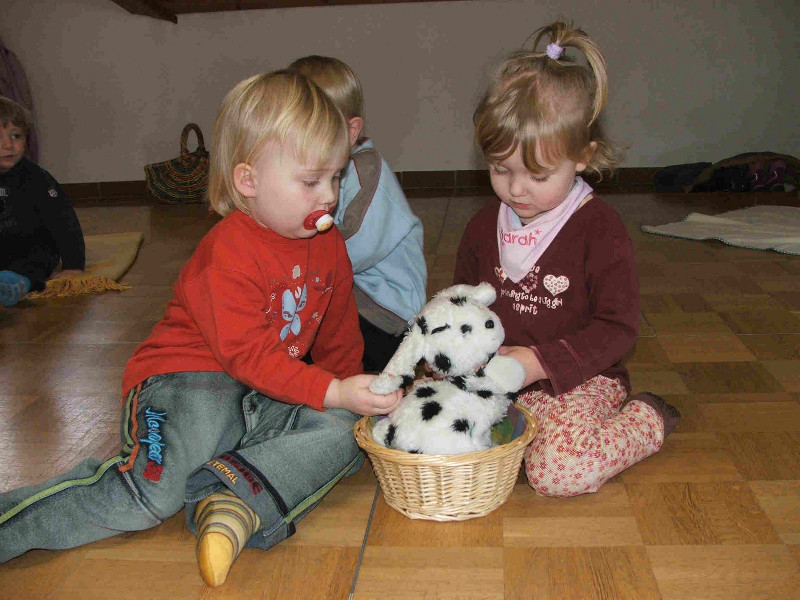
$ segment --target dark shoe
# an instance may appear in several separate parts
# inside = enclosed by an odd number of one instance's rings
[[[652,408],[661,416],[664,424],[664,439],[675,429],[680,420],[681,414],[677,408],[669,404],[661,397],[649,392],[644,392],[633,396],[629,396],[620,407],[620,412],[630,401],[637,400],[649,405]]]

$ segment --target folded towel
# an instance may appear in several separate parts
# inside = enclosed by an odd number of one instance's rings
[[[683,221],[657,226],[641,226],[644,232],[686,239],[699,240],[715,239],[733,246],[763,250],[773,250],[784,254],[800,255],[800,207],[764,205],[726,212],[715,216],[698,213],[690,213]]]

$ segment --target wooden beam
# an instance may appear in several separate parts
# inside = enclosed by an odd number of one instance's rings
[[[132,14],[142,15],[175,23],[177,23],[177,15],[164,8],[160,0],[110,0],[127,11]]]

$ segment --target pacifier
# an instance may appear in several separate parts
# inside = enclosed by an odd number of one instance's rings
[[[333,218],[326,210],[319,210],[311,213],[304,221],[304,228],[307,230],[312,230],[316,229],[319,232],[327,231],[335,223]]]

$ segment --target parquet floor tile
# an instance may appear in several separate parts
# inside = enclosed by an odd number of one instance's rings
[[[392,598],[397,599],[424,599],[431,598],[477,600],[504,599],[504,551],[502,547],[464,547],[368,546],[364,554],[353,597],[359,600]]]
[[[748,204],[741,195],[640,195],[606,196],[625,220],[633,239],[642,296],[639,339],[627,357],[634,392],[653,391],[681,410],[682,420],[659,452],[609,480],[597,493],[571,498],[544,498],[532,492],[522,472],[507,503],[483,518],[447,523],[409,519],[387,506],[368,461],[358,473],[340,483],[297,526],[297,534],[267,552],[246,548],[233,566],[226,585],[212,589],[204,586],[195,562],[194,537],[187,529],[183,510],[154,529],[120,535],[69,551],[33,551],[0,566],[0,600],[126,598],[289,600],[300,599],[411,599],[784,600],[800,596],[800,257],[645,234],[638,226],[679,220],[695,209],[713,214]],[[137,261],[123,279],[134,287],[123,293],[25,302],[11,309],[0,309],[0,491],[37,483],[91,456],[101,459],[118,452],[120,379],[127,359],[164,312],[176,276],[200,238],[219,220],[200,206],[152,206],[80,207],[78,213],[86,234],[141,230],[145,239]],[[456,197],[411,194],[410,205],[423,221],[429,295],[451,284],[457,247],[464,226],[487,198],[460,194]]]
[[[578,547],[508,548],[505,552],[505,598],[524,600],[532,599],[543,600],[575,598],[591,600],[605,600],[611,598],[622,600],[657,600],[661,598],[646,550],[643,546],[614,546],[610,547]]]
[[[765,544],[780,543],[780,538],[768,518],[761,509],[751,489],[742,481],[720,481],[704,483],[643,483],[626,485],[644,544],[657,546],[674,545]]]
[[[659,338],[659,343],[664,349],[669,359],[674,363],[714,363],[752,361],[756,359],[738,337],[731,333],[705,333],[701,332],[693,335],[664,335]]]
[[[687,389],[694,393],[747,392],[777,392],[783,390],[779,382],[766,368],[762,363],[756,362],[753,356],[746,350],[741,342],[737,342],[734,346],[732,353],[746,357],[747,362],[732,361],[728,362],[718,362],[713,360],[705,361],[674,363],[672,367],[685,383]],[[699,357],[709,357],[701,347],[694,354]],[[702,341],[702,337],[693,338],[698,342]],[[678,346],[679,349],[688,349],[688,346]]]
[[[724,448],[738,471],[748,480],[796,480],[800,471],[800,433],[796,432],[761,433],[751,432],[731,432],[717,433],[716,437]]]
[[[662,600],[754,600],[797,599],[800,595],[800,569],[796,558],[786,546],[780,545],[691,545],[649,546],[647,550]]]
[[[784,543],[791,544],[800,544],[800,480],[793,481],[751,481],[749,484],[761,508],[770,520],[774,528],[778,533]]]
[[[730,334],[734,333],[718,313],[712,312],[672,312],[662,313],[646,311],[648,323],[653,327],[656,335],[671,336],[697,335],[704,334]]]

